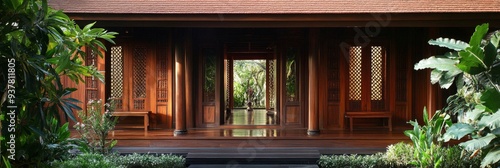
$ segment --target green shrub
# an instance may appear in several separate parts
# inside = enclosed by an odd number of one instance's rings
[[[414,162],[414,150],[413,145],[407,143],[401,142],[400,143],[389,145],[385,154],[384,153],[384,158],[387,164],[391,167],[410,167],[409,163]]]
[[[336,168],[340,167],[345,168],[384,168],[389,166],[384,162],[383,154],[381,153],[376,153],[378,154],[370,155],[339,155],[325,156],[321,156],[320,160],[318,162],[319,166],[323,168]]]
[[[84,153],[68,160],[62,161],[56,161],[52,163],[52,167],[59,168],[114,168],[119,167],[119,165],[111,159],[101,154],[91,153]]]
[[[134,153],[134,154],[116,157],[115,161],[123,167],[128,168],[138,168],[136,167],[145,168],[181,168],[185,167],[185,160],[184,158],[180,156],[170,155],[163,155],[165,154],[158,155],[144,154],[140,154]]]
[[[385,153],[379,153],[372,155],[343,155],[321,156],[318,165],[323,168],[335,168],[339,167],[354,168],[411,168],[416,166],[410,164],[416,160],[413,145],[401,142],[400,143],[389,145]],[[477,156],[472,158],[468,158],[473,154],[462,149],[458,146],[453,146],[451,147],[447,147],[437,148],[435,155],[437,156],[441,156],[441,164],[437,167],[444,168],[473,168],[480,167],[481,161],[481,156]]]
[[[168,155],[164,155],[138,154],[124,155],[124,156],[113,154],[109,155],[105,155],[97,153],[86,153],[67,160],[59,161],[54,161],[51,166],[57,168],[185,168],[185,160],[182,156]]]
[[[481,158],[482,157],[478,156],[471,158],[468,157],[472,155],[472,152],[468,152],[463,150],[458,146],[451,146],[453,147],[444,148],[442,156],[443,156],[443,162],[442,167],[445,168],[473,168],[480,167],[481,163]]]

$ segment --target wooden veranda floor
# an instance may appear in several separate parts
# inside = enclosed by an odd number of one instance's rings
[[[174,136],[172,130],[149,130],[146,135],[142,129],[122,129],[114,131],[114,135],[110,135],[110,138],[118,140],[118,143],[115,149],[123,153],[130,153],[134,152],[143,153],[175,153],[179,154],[186,153],[198,150],[220,150],[243,149],[247,150],[282,149],[310,149],[317,150],[322,154],[367,154],[384,151],[388,145],[403,141],[409,141],[409,138],[404,135],[402,130],[395,129],[391,132],[385,129],[377,129],[355,130],[351,132],[347,130],[339,130],[335,131],[327,130],[321,131],[321,135],[308,136],[305,129],[287,129],[259,127],[253,128],[233,128],[211,129],[190,129],[186,135]]]

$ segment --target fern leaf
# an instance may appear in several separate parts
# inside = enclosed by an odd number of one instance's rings
[[[445,47],[456,51],[460,51],[465,49],[465,48],[469,47],[469,44],[465,42],[458,40],[448,38],[444,38],[440,37],[440,38],[434,40],[430,40],[427,42],[431,45],[434,45],[442,47]]]

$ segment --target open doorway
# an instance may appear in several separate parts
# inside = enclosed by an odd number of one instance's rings
[[[225,125],[276,125],[278,122],[276,108],[276,69],[276,60],[272,58],[272,55],[265,54],[264,56],[244,57],[244,58],[232,57],[226,61],[225,75],[225,79],[224,83],[226,84],[225,91],[226,94],[225,99],[226,110],[225,111]]]

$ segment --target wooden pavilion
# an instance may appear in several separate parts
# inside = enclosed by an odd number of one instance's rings
[[[430,71],[413,71],[413,65],[419,60],[444,51],[427,45],[429,38],[450,37],[467,41],[476,25],[488,22],[492,28],[500,28],[500,0],[450,1],[416,0],[363,0],[353,1],[331,0],[288,1],[274,0],[247,1],[241,0],[148,0],[144,1],[128,0],[50,0],[50,6],[62,10],[79,23],[85,24],[97,21],[96,26],[120,33],[115,44],[109,44],[104,58],[98,57],[96,53],[89,53],[86,59],[87,65],[94,65],[105,75],[106,84],[89,77],[84,84],[76,85],[67,81],[67,86],[75,87],[79,90],[72,96],[86,102],[90,99],[103,99],[113,96],[118,102],[118,112],[148,112],[149,130],[155,130],[158,135],[172,129],[177,134],[186,134],[194,140],[198,137],[226,135],[226,131],[235,132],[239,129],[290,130],[301,130],[294,139],[301,140],[309,134],[334,134],[338,131],[363,139],[364,133],[358,130],[371,130],[386,135],[393,129],[400,130],[406,126],[408,120],[421,119],[424,105],[432,112],[441,107],[450,91],[442,90],[429,83]],[[260,125],[245,124],[238,125],[228,122],[226,108],[233,109],[234,62],[240,60],[264,60],[266,72],[264,117],[273,121]],[[141,125],[142,118],[130,117],[125,123]],[[216,129],[210,135],[204,132]]]

